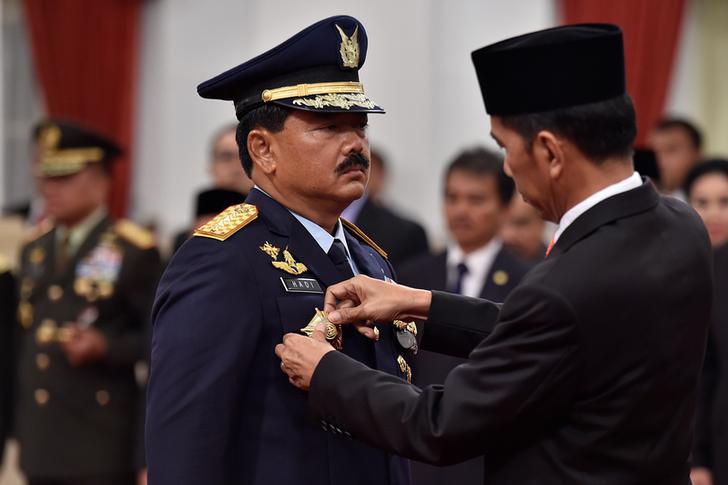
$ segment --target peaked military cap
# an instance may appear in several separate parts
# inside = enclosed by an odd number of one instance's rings
[[[56,119],[49,119],[38,124],[34,130],[39,149],[40,177],[53,177],[70,175],[78,172],[91,163],[102,163],[107,169],[113,159],[121,154],[121,150],[115,142],[91,129],[71,121]]]
[[[472,57],[487,113],[491,115],[502,116],[535,113],[602,101],[623,95],[626,90],[622,31],[619,27],[609,24],[576,24],[547,29],[508,39],[482,48],[473,52]]]
[[[248,61],[218,75],[200,84],[197,89],[200,96],[211,99],[230,100],[234,102],[238,120],[251,110],[269,102],[289,108],[319,112],[351,112],[384,113],[383,109],[366,96],[358,74],[366,59],[368,40],[364,26],[355,18],[348,16],[335,16],[317,22],[270,50]]]

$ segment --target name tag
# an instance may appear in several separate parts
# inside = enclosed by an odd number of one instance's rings
[[[320,284],[317,280],[310,278],[303,278],[281,277],[280,279],[286,291],[296,293],[304,293],[323,294],[324,292]]]

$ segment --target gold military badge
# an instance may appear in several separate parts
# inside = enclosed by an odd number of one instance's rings
[[[358,41],[358,24],[350,38],[347,36],[339,25],[335,25],[335,26],[341,37],[340,52],[343,67],[357,69],[359,65],[359,55],[360,51]]]
[[[283,250],[283,255],[284,261],[279,261],[278,257],[281,250],[266,241],[259,249],[272,258],[272,265],[276,268],[284,271],[287,273],[295,275],[299,275],[309,270],[305,264],[296,261],[292,254],[289,252],[287,248]]]
[[[314,316],[306,326],[300,330],[301,332],[310,337],[315,330],[317,325],[322,322],[326,324],[325,337],[328,342],[337,350],[341,350],[343,346],[343,334],[340,325],[336,325],[330,322],[324,312],[316,308],[316,312]]]

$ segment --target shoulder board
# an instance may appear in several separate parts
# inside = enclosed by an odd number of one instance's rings
[[[349,229],[356,236],[380,254],[383,258],[387,259],[388,256],[386,252],[380,247],[359,228],[354,224],[350,222],[345,219],[341,218],[343,225]]]
[[[220,213],[207,223],[201,226],[194,231],[193,236],[206,237],[218,240],[223,241],[231,236],[258,217],[258,211],[256,206],[244,203],[229,207]]]
[[[27,244],[37,240],[48,233],[53,229],[54,225],[51,220],[46,218],[40,221],[27,232],[23,239],[24,244]]]
[[[115,234],[140,249],[150,249],[156,246],[156,242],[153,233],[131,221],[126,219],[123,219],[116,222],[113,229]]]

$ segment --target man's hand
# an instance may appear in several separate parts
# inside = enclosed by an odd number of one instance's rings
[[[713,480],[712,475],[709,469],[704,467],[697,467],[691,469],[690,477],[692,485],[713,485]]]
[[[391,283],[360,275],[335,285],[328,287],[325,297],[324,309],[330,322],[337,324],[353,323],[362,326],[370,326],[377,321],[382,321],[386,322],[398,319],[402,320],[413,319],[425,320],[429,313],[432,295],[430,291],[415,289],[405,286]]]
[[[73,322],[64,326],[64,337],[60,344],[61,348],[70,364],[75,367],[91,364],[99,361],[106,356],[108,349],[108,342],[105,336],[97,329],[92,327],[88,328],[82,328]]]
[[[316,368],[325,354],[335,350],[326,340],[324,335],[325,329],[325,323],[319,323],[310,338],[299,334],[286,334],[283,339],[283,343],[276,346],[275,353],[281,360],[281,369],[289,378],[289,382],[300,389],[307,391],[310,387],[311,379]]]

